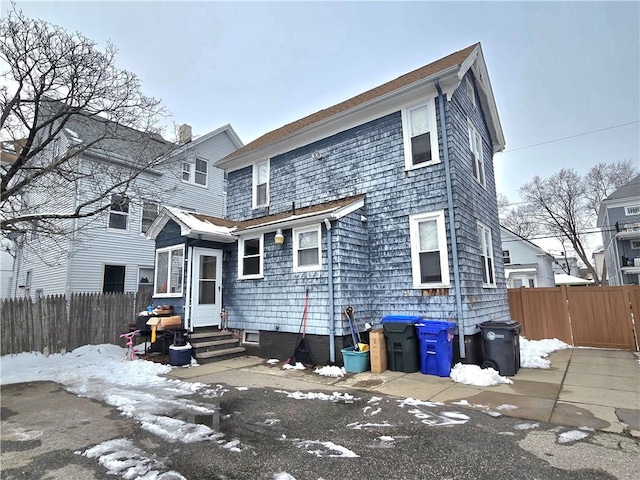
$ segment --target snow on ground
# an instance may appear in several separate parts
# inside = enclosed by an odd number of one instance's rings
[[[335,402],[342,401],[346,403],[353,403],[354,401],[359,399],[345,392],[345,393],[334,392],[330,395],[325,393],[319,392],[301,392],[299,391],[291,392],[284,390],[273,390],[277,393],[281,393],[285,394],[288,398],[301,399],[307,399],[329,401]]]
[[[490,386],[502,383],[507,384],[512,384],[513,381],[501,375],[493,368],[482,369],[477,365],[465,365],[458,363],[451,369],[450,376],[454,382],[477,386]]]
[[[589,434],[588,432],[580,430],[572,430],[565,432],[561,433],[558,437],[558,443],[568,443],[573,441],[577,441],[587,437]]]
[[[325,367],[316,368],[313,372],[322,376],[335,377],[343,377],[346,373],[345,367],[331,366],[323,366]]]
[[[296,362],[295,365],[292,365],[288,363],[286,363],[283,365],[283,369],[286,370],[292,369],[299,370],[305,370],[305,369],[304,365],[300,362]]]

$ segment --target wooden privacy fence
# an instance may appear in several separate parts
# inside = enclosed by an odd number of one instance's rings
[[[638,351],[637,325],[640,320],[640,286],[598,287],[573,287],[561,286],[550,288],[529,288],[509,289],[508,294],[511,317],[522,325],[522,335],[531,340],[550,338],[557,338],[573,346],[580,346],[621,349]]]
[[[2,299],[0,317],[0,355],[37,351],[47,354],[72,350],[85,344],[122,344],[119,334],[128,331],[129,324],[135,322],[136,313],[144,309],[141,305],[147,305],[151,295],[137,295],[133,293],[91,294],[78,293],[66,297],[62,295],[41,297],[35,302],[28,298]]]

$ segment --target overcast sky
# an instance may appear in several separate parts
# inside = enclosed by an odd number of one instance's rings
[[[547,176],[566,166],[584,173],[597,162],[639,161],[640,77],[640,2],[318,2],[105,2],[17,1],[24,13],[81,33],[103,46],[108,39],[119,49],[118,65],[139,75],[145,92],[162,100],[177,124],[188,123],[199,136],[229,122],[245,143],[273,129],[334,104],[475,43],[482,44],[507,144],[505,152],[495,156],[497,190],[518,202],[518,188],[536,174]],[[539,144],[572,136],[576,137],[543,145]]]

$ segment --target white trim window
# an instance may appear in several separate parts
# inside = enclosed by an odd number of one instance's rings
[[[493,249],[492,240],[492,234],[490,228],[478,222],[477,226],[481,264],[482,266],[482,281],[483,287],[496,287]]]
[[[181,297],[183,288],[184,254],[184,245],[178,245],[169,247],[161,248],[156,250],[156,263],[154,289],[154,296],[167,297]]]
[[[196,158],[194,163],[186,161],[182,161],[182,182],[204,187],[208,187],[208,161],[198,158]]]
[[[314,226],[293,229],[293,272],[317,271],[321,269],[321,228],[319,224]]]
[[[240,237],[239,244],[238,279],[252,279],[263,278],[263,244],[263,235],[248,237]]]
[[[511,264],[511,260],[510,251],[508,250],[503,250],[502,254],[503,256],[503,262],[505,265],[510,264]]]
[[[449,272],[447,243],[444,219],[444,210],[440,211],[410,215],[409,218],[413,284],[414,288],[430,288],[449,287]]]
[[[630,206],[626,206],[624,207],[625,211],[625,216],[627,216],[640,215],[640,205],[634,205]]]
[[[630,241],[631,245],[631,249],[640,249],[640,240],[632,240]]]
[[[253,165],[253,180],[252,182],[253,186],[252,190],[253,204],[253,208],[256,208],[268,206],[269,202],[269,187],[270,165],[269,159],[264,161],[260,162]]]
[[[157,216],[159,207],[157,203],[153,202],[143,201],[142,207],[141,218],[141,233],[145,234]]]
[[[109,214],[108,227],[110,229],[126,231],[128,230],[129,207],[130,202],[126,196],[118,194],[111,194],[111,202]]]
[[[475,107],[476,105],[475,88],[472,80],[468,77],[466,79],[466,93],[473,106]]]
[[[406,170],[435,164],[440,162],[436,119],[435,104],[433,99],[425,103],[405,108],[402,111],[402,118],[405,160],[405,166]]]
[[[468,129],[469,145],[472,156],[473,177],[484,187],[486,187],[485,178],[485,172],[482,145],[482,139],[476,128],[468,121]]]

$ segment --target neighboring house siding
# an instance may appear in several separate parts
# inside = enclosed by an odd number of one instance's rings
[[[12,283],[13,257],[11,254],[5,251],[0,251],[0,299],[13,297]],[[6,243],[0,241],[2,248],[5,248]]]
[[[362,193],[366,194],[364,213],[368,220],[360,235],[366,234],[370,269],[366,270],[365,254],[341,246],[334,252],[336,265],[346,265],[355,253],[362,276],[370,278],[370,300],[363,305],[350,300],[356,311],[365,313],[362,319],[376,325],[383,316],[391,314],[418,314],[434,319],[455,319],[457,315],[454,291],[451,247],[448,249],[451,285],[446,295],[430,295],[412,287],[409,215],[448,209],[444,162],[405,172],[401,111],[388,115],[270,159],[270,214],[292,210],[292,201],[298,207],[316,204]],[[509,319],[508,304],[503,271],[492,159],[492,150],[486,126],[479,111],[471,111],[472,104],[462,101],[467,98],[463,85],[445,105],[452,172],[462,287],[462,299],[466,325],[474,325],[483,321]],[[322,306],[320,313],[310,317],[312,327],[327,326],[326,261],[321,271],[310,274],[291,273],[291,247],[288,239],[276,258],[269,258],[270,243],[265,236],[265,279],[239,281],[231,276],[226,285],[239,295],[242,288],[249,301],[257,301],[251,292],[258,292],[265,311],[247,310],[245,302],[234,302],[244,317],[237,320],[245,329],[260,325],[271,328],[275,322],[270,311],[273,291],[289,296],[272,283],[272,275],[288,275],[299,299],[308,284],[313,299]],[[252,168],[248,167],[229,173],[228,217],[236,219],[245,219],[265,215],[265,209],[251,210]],[[491,229],[497,288],[482,288],[482,270],[479,255],[477,224],[479,220]],[[467,128],[467,116],[471,119],[483,138],[482,146],[485,160],[486,190],[473,178]],[[344,309],[347,298],[342,296],[336,301],[337,308]],[[442,134],[438,129],[441,158],[443,153]],[[323,257],[326,257],[326,240],[323,228]],[[313,151],[323,155],[318,161],[311,158]],[[436,111],[438,119],[440,115],[436,99]],[[472,326],[466,333],[476,333]]]
[[[520,276],[523,277],[529,277],[535,275],[537,287],[551,287],[555,286],[552,257],[543,253],[540,249],[514,234],[506,230],[501,229],[502,241],[502,250],[508,250],[511,262],[505,265],[505,269],[517,270],[518,268],[535,267],[537,272]],[[518,278],[518,274],[511,273],[514,275]]]

